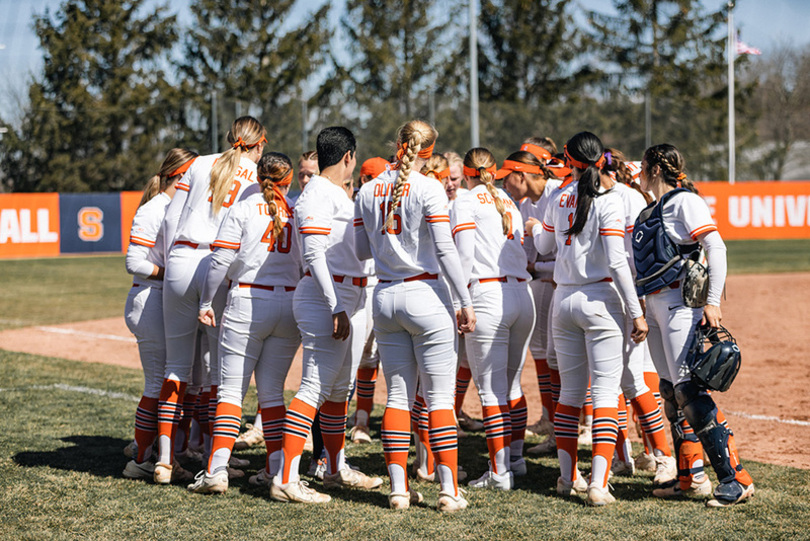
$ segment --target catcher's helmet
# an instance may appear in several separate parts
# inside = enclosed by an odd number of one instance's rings
[[[702,387],[722,392],[728,390],[735,378],[741,366],[741,353],[735,339],[725,327],[714,328],[698,325],[694,334],[687,358],[693,380]]]

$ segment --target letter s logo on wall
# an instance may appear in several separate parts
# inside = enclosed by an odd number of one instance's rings
[[[104,237],[104,228],[103,221],[104,213],[99,207],[84,207],[79,210],[77,217],[79,228],[78,235],[81,240],[87,242],[98,242]]]

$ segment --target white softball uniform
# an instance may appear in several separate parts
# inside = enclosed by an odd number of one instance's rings
[[[165,337],[163,319],[163,281],[150,278],[157,268],[164,268],[164,248],[161,225],[171,198],[166,194],[161,192],[138,209],[132,223],[130,239],[126,257],[126,270],[135,276],[126,301],[125,310],[126,324],[137,340],[140,358],[144,373],[145,382],[143,396],[158,399],[162,383],[166,356]]]
[[[167,241],[171,239],[171,249],[168,253],[164,284],[164,308],[167,355],[165,378],[180,381],[188,381],[194,357],[194,338],[198,324],[199,300],[211,254],[210,247],[231,206],[258,190],[256,179],[256,163],[243,157],[234,175],[231,189],[218,213],[214,212],[211,205],[210,177],[212,168],[219,155],[210,155],[197,158],[186,173],[177,184],[177,192],[168,208],[164,222],[164,234]],[[218,363],[218,329],[206,327],[209,341],[211,369],[210,373],[211,381],[205,384],[217,385],[219,376]],[[221,314],[225,304],[226,290],[223,286],[213,300],[216,314]]]
[[[417,380],[421,381],[428,410],[453,409],[456,365],[456,324],[450,292],[444,282],[438,279],[440,272],[446,276],[461,306],[470,307],[471,303],[450,231],[447,198],[441,183],[413,171],[404,185],[399,207],[395,213],[392,227],[382,233],[398,171],[385,172],[361,188],[355,202],[355,234],[358,253],[363,258],[374,256],[379,283],[375,288],[373,306],[374,329],[388,389],[387,407],[411,411],[417,387]]]
[[[525,264],[522,217],[516,206],[503,190],[496,190],[504,205],[511,232],[504,235],[501,216],[495,207],[495,202],[485,185],[479,185],[457,198],[451,216],[451,224],[465,276],[470,284],[470,293],[477,320],[475,331],[464,336],[471,367],[483,406],[507,405],[509,401],[522,397],[520,380],[529,340],[535,321],[534,303],[528,284],[530,277]]]
[[[314,175],[297,201],[295,213],[295,222],[301,246],[306,275],[301,281],[294,295],[293,308],[303,342],[303,365],[302,382],[296,397],[318,409],[326,401],[341,402],[346,400],[362,354],[363,340],[353,340],[351,335],[345,340],[332,339],[334,314],[345,312],[351,321],[351,333],[365,336],[365,314],[355,317],[365,304],[365,287],[367,283],[364,266],[355,253],[353,229],[354,205],[343,189],[324,177]]]
[[[210,307],[213,298],[226,276],[231,284],[225,309],[221,319],[219,344],[221,381],[218,390],[218,400],[241,406],[254,371],[260,408],[284,405],[283,388],[287,373],[300,343],[300,337],[292,309],[293,292],[302,274],[298,241],[293,231],[293,216],[279,206],[277,219],[284,224],[278,239],[272,236],[274,220],[270,215],[269,206],[261,193],[256,193],[233,205],[222,224],[212,247],[216,249],[212,256],[200,301],[200,310]]]
[[[587,392],[589,373],[594,408],[616,408],[622,365],[624,337],[624,303],[633,317],[640,317],[642,313],[624,250],[625,214],[621,197],[611,190],[594,199],[584,227],[578,236],[564,233],[574,223],[578,182],[559,190],[550,204],[542,224],[535,226],[533,232],[536,247],[541,254],[551,252],[556,244],[557,254],[554,276],[557,287],[554,297],[554,318],[552,327],[562,386],[559,403],[580,408]]]
[[[650,352],[660,377],[669,380],[675,386],[692,378],[685,359],[693,332],[703,313],[702,308],[691,308],[684,305],[679,287],[666,287],[658,292],[646,296],[647,320],[650,329],[648,337]],[[680,245],[693,244],[701,235],[705,235],[700,241],[706,251],[709,267],[709,291],[708,304],[719,306],[726,275],[726,248],[712,219],[710,211],[704,200],[699,195],[692,193],[682,193],[671,198],[662,209],[663,224],[666,232],[675,243]]]
[[[536,320],[530,341],[529,349],[535,359],[547,359],[551,368],[556,368],[556,358],[553,347],[548,346],[551,339],[551,306],[554,289],[551,281],[553,277],[554,263],[557,255],[553,253],[542,255],[538,254],[533,242],[524,242],[523,246],[526,256],[527,265],[533,265],[534,279],[529,283],[534,297]],[[523,199],[520,203],[520,210],[524,224],[530,217],[542,221],[549,203],[560,186],[562,181],[554,179],[548,179],[542,194],[538,200],[534,202],[528,197]]]

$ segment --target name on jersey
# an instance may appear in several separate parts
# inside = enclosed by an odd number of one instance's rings
[[[576,208],[576,193],[563,193],[560,198],[559,204],[560,208]]]
[[[374,197],[386,197],[392,194],[394,186],[394,183],[389,183],[385,184],[374,184]],[[410,183],[405,183],[402,187],[402,197],[406,197],[409,195]]]
[[[481,204],[494,204],[494,198],[488,193],[480,193],[476,196]],[[502,198],[501,200],[504,204],[505,208],[517,209],[513,201],[509,199]]]
[[[252,183],[255,182],[253,175],[253,171],[239,166],[238,170],[234,178],[237,179],[245,179]]]
[[[260,215],[265,216],[270,216],[269,203],[257,203],[256,206]],[[286,218],[288,219],[292,217],[292,214],[287,212],[287,210],[279,205],[277,205],[278,215],[282,218]]]

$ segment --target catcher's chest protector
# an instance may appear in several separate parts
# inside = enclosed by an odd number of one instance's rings
[[[637,272],[636,283],[637,295],[642,296],[655,292],[673,283],[678,279],[684,264],[683,256],[700,248],[698,243],[682,246],[678,246],[667,234],[663,226],[662,215],[662,208],[670,198],[679,193],[688,191],[682,187],[666,193],[658,202],[651,202],[639,215],[634,226],[632,243],[633,247],[635,267]]]

